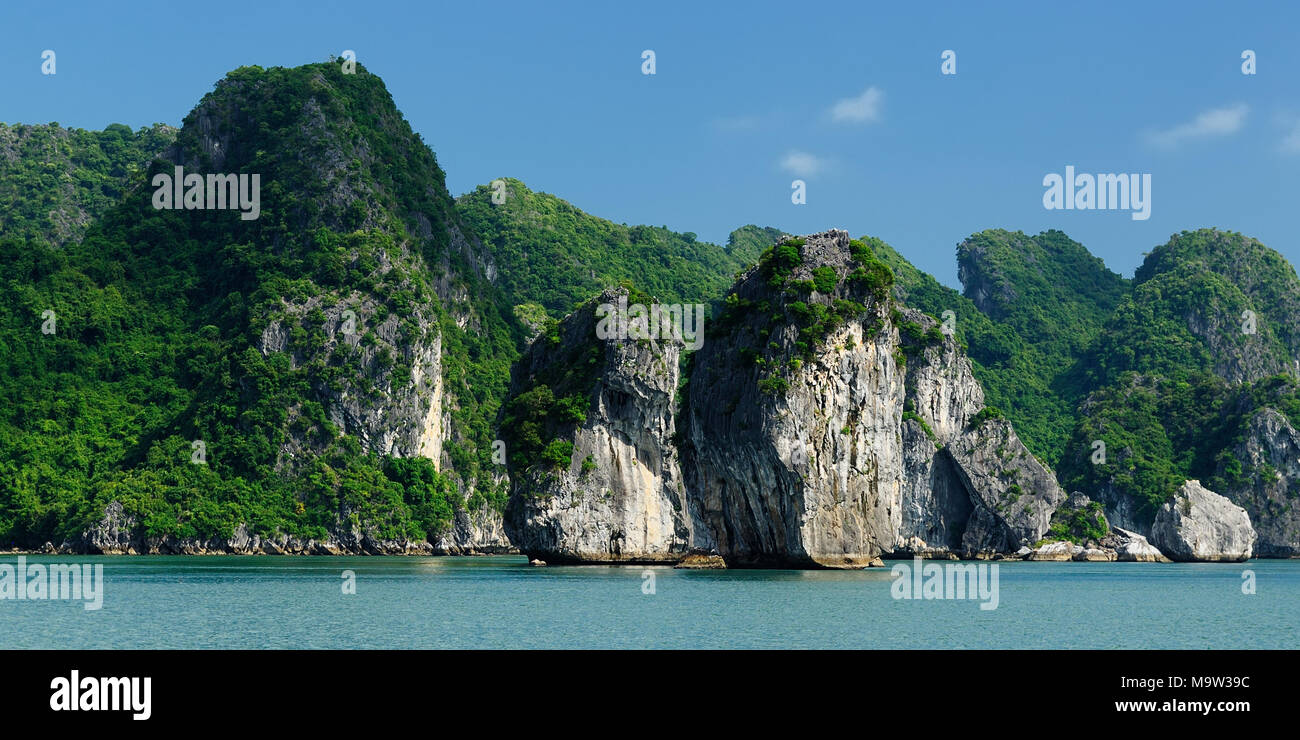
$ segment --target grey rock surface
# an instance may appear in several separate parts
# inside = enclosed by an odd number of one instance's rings
[[[682,476],[673,437],[675,430],[674,396],[679,375],[678,362],[681,345],[673,339],[599,338],[595,308],[601,304],[615,306],[630,293],[621,288],[609,290],[560,323],[558,346],[540,336],[517,367],[516,388],[531,386],[531,378],[566,360],[574,348],[597,346],[600,367],[591,396],[594,400],[584,422],[574,426],[564,439],[574,445],[569,461],[556,470],[537,463],[511,470],[512,489],[504,523],[510,541],[528,556],[552,562],[676,562],[687,554],[691,541]]]
[[[1152,529],[1152,543],[1171,559],[1178,561],[1217,561],[1240,562],[1250,558],[1256,535],[1246,511],[1224,497],[1205,488],[1197,480],[1188,480],[1178,490],[1171,501],[1164,504],[1157,513]]]
[[[1223,495],[1246,510],[1258,536],[1252,551],[1255,557],[1300,557],[1300,433],[1281,412],[1273,408],[1259,409],[1249,420],[1242,439],[1231,452],[1241,464],[1242,473],[1237,482],[1225,488]],[[1219,478],[1231,478],[1221,466]]]
[[[1053,474],[1026,449],[1008,422],[1001,418],[989,418],[965,433],[946,448],[975,507],[963,536],[962,545],[967,556],[976,557],[981,553],[1013,552],[1022,546],[1032,546],[1048,531],[1052,515],[1067,496]]]

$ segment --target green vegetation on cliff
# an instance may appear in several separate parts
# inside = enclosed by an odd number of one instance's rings
[[[1109,524],[1105,517],[1102,505],[1094,500],[1081,508],[1072,508],[1067,501],[1054,513],[1045,540],[1069,541],[1081,545],[1091,542],[1099,542],[1110,533]]]
[[[1231,451],[1242,438],[1248,419],[1261,408],[1272,407],[1296,421],[1300,402],[1293,362],[1300,353],[1295,315],[1285,310],[1300,301],[1300,283],[1293,268],[1272,250],[1240,234],[1204,229],[1179,234],[1153,251],[1135,274],[1134,289],[1119,305],[1081,364],[1091,393],[1080,406],[1073,437],[1059,469],[1064,484],[1085,491],[1112,488],[1134,498],[1140,516],[1148,520],[1186,478],[1200,479],[1213,491],[1231,493],[1245,472]],[[1105,462],[1094,462],[1093,448],[1098,441],[1105,443]]]
[[[1131,282],[1117,276],[1061,232],[1049,231],[1034,237],[998,230],[977,233],[957,247],[963,295],[917,270],[886,245],[875,248],[896,274],[895,293],[903,302],[937,316],[952,310],[957,338],[964,344],[990,404],[1003,409],[1030,450],[1055,466],[1065,487],[1095,496],[1108,490],[1133,499],[1138,516],[1148,521],[1184,480],[1197,477],[1216,490],[1231,490],[1233,483],[1216,472],[1241,469],[1228,450],[1241,438],[1245,421],[1261,407],[1295,408],[1294,381],[1277,375],[1293,371],[1299,334],[1300,284],[1292,267],[1272,250],[1240,234],[1205,229],[1178,234],[1150,254]],[[1103,442],[1106,455],[1094,455]]]
[[[1259,474],[1231,455],[1256,411],[1273,407],[1300,426],[1300,280],[1287,260],[1252,238],[1213,229],[1183,232],[1153,250],[1129,281],[1060,232],[980,231],[956,248],[962,292],[946,288],[875,237],[852,240],[850,257],[809,270],[799,239],[753,224],[734,230],[723,247],[662,227],[614,224],[508,178],[499,204],[491,184],[452,200],[435,156],[403,119],[381,81],[363,70],[344,76],[335,63],[232,71],[176,129],[160,125],[135,131],[115,124],[98,133],[47,125],[0,125],[0,543],[32,546],[76,538],[116,500],[150,537],[223,538],[245,523],[253,533],[318,538],[356,529],[378,539],[433,539],[448,530],[458,508],[504,508],[506,493],[492,456],[495,437],[506,439],[512,466],[563,465],[573,454],[561,432],[584,419],[604,356],[598,343],[562,337],[561,319],[610,286],[635,281],[634,301],[717,305],[707,336],[744,332],[731,363],[766,392],[779,394],[837,326],[875,310],[868,336],[892,320],[903,337],[899,366],[942,335],[885,304],[891,297],[952,326],[988,399],[975,424],[1002,415],[1071,490],[1129,497],[1145,520],[1189,477],[1224,492]],[[243,221],[235,211],[154,209],[151,178],[181,164],[188,172],[260,175],[260,219]],[[512,369],[533,334],[542,350],[564,349],[508,397]],[[1089,509],[1061,513],[1052,534],[1077,541],[1102,534],[1107,524]],[[735,286],[752,265],[758,279]]]
[[[733,281],[735,273],[749,266],[761,251],[773,244],[781,232],[749,225],[733,233],[726,247],[699,241],[693,233],[676,233],[664,227],[621,225],[586,213],[560,198],[531,190],[514,178],[504,178],[501,203],[493,203],[493,185],[482,185],[456,200],[457,210],[467,227],[480,237],[496,265],[498,287],[517,304],[540,303],[553,318],[559,319],[605,288],[629,280],[663,303],[712,303],[721,298]]]
[[[894,277],[888,266],[875,255],[872,245],[880,242],[871,238],[849,241],[850,256],[840,267],[827,264],[808,269],[803,252],[807,241],[799,237],[786,237],[762,253],[751,277],[739,283],[725,298],[717,318],[706,328],[706,336],[720,338],[745,329],[738,341],[736,359],[740,371],[747,373],[758,367],[757,387],[765,393],[779,394],[790,388],[789,375],[811,359],[829,334],[850,320],[866,313],[870,307],[888,301]],[[884,320],[876,319],[863,329],[868,338],[884,328]],[[799,271],[809,276],[803,279],[793,279]],[[792,337],[790,342],[777,341],[782,337]]]
[[[246,222],[234,211],[154,210],[147,181],[156,172],[171,173],[172,162],[158,160],[131,175],[126,196],[77,242],[57,251],[23,235],[0,243],[0,408],[0,542],[33,545],[75,537],[117,500],[151,537],[225,537],[241,522],[257,533],[324,538],[332,529],[357,527],[381,539],[430,537],[448,526],[453,508],[466,505],[453,481],[427,460],[396,461],[352,424],[327,413],[328,399],[344,392],[368,409],[411,389],[412,350],[441,340],[453,476],[479,493],[471,505],[505,503],[482,467],[490,463],[492,423],[522,331],[476,270],[437,161],[397,111],[381,81],[363,70],[344,76],[333,63],[287,69],[246,67],[233,72],[191,112],[175,141],[189,171],[261,174],[261,217]],[[359,318],[356,343],[344,342],[326,328],[347,307]],[[284,351],[264,347],[277,325],[287,333]],[[57,318],[53,332],[41,332],[47,310]],[[427,404],[432,382],[415,390]]]
[[[1035,237],[995,229],[971,236],[957,248],[962,295],[920,272],[886,244],[874,249],[896,274],[895,295],[905,303],[938,317],[951,310],[956,337],[965,345],[990,405],[1003,409],[1030,450],[1055,467],[1065,487],[1095,496],[1108,491],[1133,499],[1138,516],[1148,521],[1184,480],[1197,477],[1214,490],[1231,491],[1241,464],[1230,455],[1252,413],[1269,406],[1291,415],[1298,404],[1291,375],[1300,352],[1300,281],[1284,258],[1256,241],[1235,233],[1206,229],[1178,234],[1152,251],[1131,282],[1119,277],[1061,232],[1049,231]]]
[[[173,142],[176,129],[160,124],[133,132],[129,127],[115,123],[99,132],[63,128],[56,125],[0,125],[0,236],[23,242],[40,242],[56,246],[82,238],[88,225],[118,203],[130,185],[137,181],[149,162]]]
[[[1025,445],[1051,466],[1060,459],[1074,423],[1074,410],[1082,390],[1075,365],[1098,332],[1123,280],[1105,269],[1081,247],[1056,231],[1033,237],[997,230],[974,235],[957,248],[963,280],[968,281],[965,295],[943,285],[929,275],[919,271],[891,247],[882,243],[875,250],[896,274],[895,294],[901,301],[942,321],[948,311],[955,338],[966,349],[989,404],[1003,409]]]

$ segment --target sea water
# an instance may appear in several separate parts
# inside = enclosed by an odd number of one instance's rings
[[[1300,560],[1265,560],[1234,564],[1211,564],[999,562],[997,608],[983,611],[975,600],[893,598],[891,568],[844,571],[750,570],[675,570],[669,567],[615,566],[530,566],[524,557],[460,557],[114,556],[110,557],[26,556],[27,564],[72,563],[103,564],[102,607],[91,611],[74,599],[0,599],[0,648],[926,648],[1300,648]],[[0,563],[17,563],[16,555],[4,555]]]

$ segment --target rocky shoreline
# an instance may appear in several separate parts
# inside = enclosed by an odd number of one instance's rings
[[[295,538],[286,538],[282,540],[264,540],[256,545],[239,545],[233,539],[225,541],[192,539],[150,538],[137,545],[99,549],[69,542],[58,545],[49,542],[37,549],[15,547],[0,549],[0,553],[18,555],[170,555],[203,556],[241,555],[254,556],[415,556],[438,557],[504,555],[517,555],[521,552],[513,546],[492,546],[443,548],[424,541],[370,541],[358,547],[343,547],[336,541],[303,540]]]
[[[133,534],[134,524],[116,503],[108,507],[103,520],[76,540],[34,548],[9,547],[0,553],[15,555],[352,556],[413,556],[436,557],[508,555],[527,555],[534,565],[667,565],[682,569],[721,569],[756,566],[746,562],[730,563],[715,550],[695,549],[647,557],[644,553],[630,553],[617,557],[550,556],[549,562],[510,544],[465,541],[464,532],[444,534],[436,544],[425,541],[378,539],[356,531],[324,540],[295,538],[286,535],[264,538],[248,532],[242,524],[229,539],[212,539],[164,537],[146,538]],[[1080,543],[1048,538],[1012,551],[986,550],[954,550],[944,546],[930,546],[918,537],[910,537],[897,547],[855,566],[863,568],[884,567],[887,561],[910,560],[1068,562],[1244,562],[1250,559],[1295,559],[1297,555],[1253,554],[1249,543],[1253,533],[1243,512],[1193,481],[1188,481],[1163,509],[1152,527],[1161,548],[1140,533],[1114,526],[1105,537]],[[1235,529],[1223,529],[1223,521],[1246,520]],[[1086,504],[1088,499],[1075,494],[1070,501]],[[1217,531],[1216,539],[1206,534],[1207,530]],[[1207,542],[1220,544],[1207,550]],[[781,567],[778,563],[756,567]]]
[[[95,551],[49,544],[39,549],[12,548],[0,549],[2,555],[93,556],[133,556],[176,555],[201,557],[238,555],[243,556],[334,557],[349,556],[471,557],[526,555],[514,546],[452,551],[439,550],[428,543],[413,543],[408,547],[350,551],[309,540],[298,549],[268,547],[245,549],[194,546],[190,544],[174,547],[153,547],[140,551],[135,549]],[[1147,562],[1170,563],[1177,562],[1147,544],[1148,550],[1137,553],[1064,541],[1053,541],[1032,549],[1025,547],[1013,553],[984,553],[965,557],[946,551],[885,553],[862,568],[884,567],[889,561],[906,561],[914,558],[963,562],[1008,561],[1043,562]],[[617,561],[576,560],[547,563],[539,559],[532,561],[539,565],[670,566],[679,569],[728,569],[725,560],[716,554],[689,556],[680,560],[665,559],[656,561],[631,560]],[[1246,562],[1250,560],[1295,560],[1300,556],[1283,556],[1256,555],[1244,560],[1209,560],[1181,562]]]
[[[280,533],[266,537],[250,532],[246,524],[237,525],[230,537],[203,538],[147,537],[142,534],[139,522],[115,500],[106,507],[102,519],[79,536],[56,545],[49,541],[37,549],[13,547],[0,551],[18,554],[71,555],[309,555],[332,556],[361,555],[475,555],[512,554],[520,552],[500,534],[500,521],[459,511],[451,528],[434,543],[425,540],[385,539],[357,527],[347,528],[338,525],[325,539],[299,538]]]

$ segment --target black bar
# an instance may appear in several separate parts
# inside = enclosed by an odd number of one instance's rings
[[[808,712],[851,718],[862,730],[891,717],[927,730],[980,726],[1063,731],[1073,733],[1088,728],[1215,722],[1250,727],[1261,721],[1293,719],[1296,702],[1290,676],[1296,653],[1253,651],[752,651],[538,652],[321,651],[12,651],[5,653],[0,705],[7,721],[33,721],[43,728],[121,724],[143,729],[197,727],[235,722],[260,729],[339,729],[340,723],[384,718],[374,729],[398,728],[398,721],[448,728],[458,719],[529,726],[590,726],[594,720],[638,724],[637,712],[647,711],[671,728],[702,712],[702,722],[751,721],[786,713],[786,721]],[[133,720],[133,711],[53,711],[53,680],[71,678],[74,669],[79,677],[150,677],[149,719]],[[1119,712],[1116,702],[1155,702],[1152,707]],[[1212,702],[1210,713],[1166,702]],[[1247,702],[1240,706],[1219,706],[1218,702]]]

